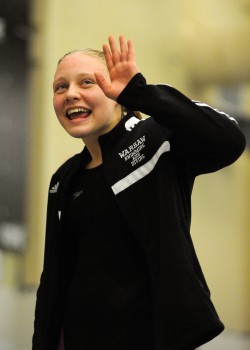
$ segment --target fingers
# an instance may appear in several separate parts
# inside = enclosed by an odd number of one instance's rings
[[[106,62],[108,70],[110,71],[114,66],[114,64],[111,53],[109,49],[108,45],[104,44],[103,46],[103,50],[105,57]]]
[[[119,51],[114,38],[113,36],[110,36],[109,39],[110,50],[112,55],[113,62],[116,63],[120,62],[121,60],[121,56],[120,51]]]
[[[122,34],[119,38],[121,54],[121,57],[122,61],[131,61],[135,60],[135,55],[133,41],[129,39],[127,43],[126,40],[124,36]]]
[[[104,46],[103,44],[103,49],[105,56],[107,65],[109,70],[113,68],[116,64],[120,62],[131,61],[135,60],[135,56],[133,42],[129,39],[127,43],[124,35],[120,35],[119,40],[120,49],[118,48],[114,37],[113,36],[109,36],[108,41],[109,39],[109,46],[105,44]]]
[[[135,61],[135,52],[133,42],[132,40],[128,40],[128,51],[127,60],[130,61]]]
[[[122,61],[126,61],[127,59],[128,53],[127,44],[124,36],[122,34],[119,38],[120,47],[120,51],[121,55],[120,53],[121,59]]]

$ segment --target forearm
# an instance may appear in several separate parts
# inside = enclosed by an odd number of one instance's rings
[[[175,139],[180,151],[188,157],[189,157],[191,162],[206,162],[210,164],[214,162],[215,169],[229,164],[236,160],[244,150],[245,146],[245,139],[235,120],[224,113],[215,110],[205,104],[193,102],[176,89],[166,85],[147,85],[145,79],[141,74],[136,74],[116,100],[130,110],[138,110],[153,117],[158,123],[173,130]]]

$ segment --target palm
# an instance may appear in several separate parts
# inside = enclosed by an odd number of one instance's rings
[[[120,52],[116,45],[115,41],[113,37],[109,37],[110,48],[106,45],[103,46],[106,62],[110,77],[110,81],[104,78],[103,74],[96,73],[97,82],[107,97],[116,100],[119,95],[134,75],[138,73],[139,71],[138,67],[136,66],[134,50],[132,41],[129,40],[127,45],[124,37],[120,35]]]

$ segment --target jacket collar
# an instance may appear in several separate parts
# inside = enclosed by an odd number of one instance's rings
[[[132,117],[133,117],[133,112],[129,111],[121,120],[112,130],[105,134],[100,136],[99,138],[99,142],[101,146],[115,142],[118,139],[116,138],[121,138],[122,136],[126,131],[125,125],[128,120]]]

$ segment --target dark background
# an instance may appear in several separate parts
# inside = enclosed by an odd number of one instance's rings
[[[0,117],[0,223],[5,222],[23,222],[25,213],[25,194],[28,184],[26,184],[27,162],[28,136],[29,115],[28,110],[28,86],[29,66],[28,53],[29,41],[32,30],[29,23],[29,0],[1,0],[0,7],[0,106],[1,110]]]

